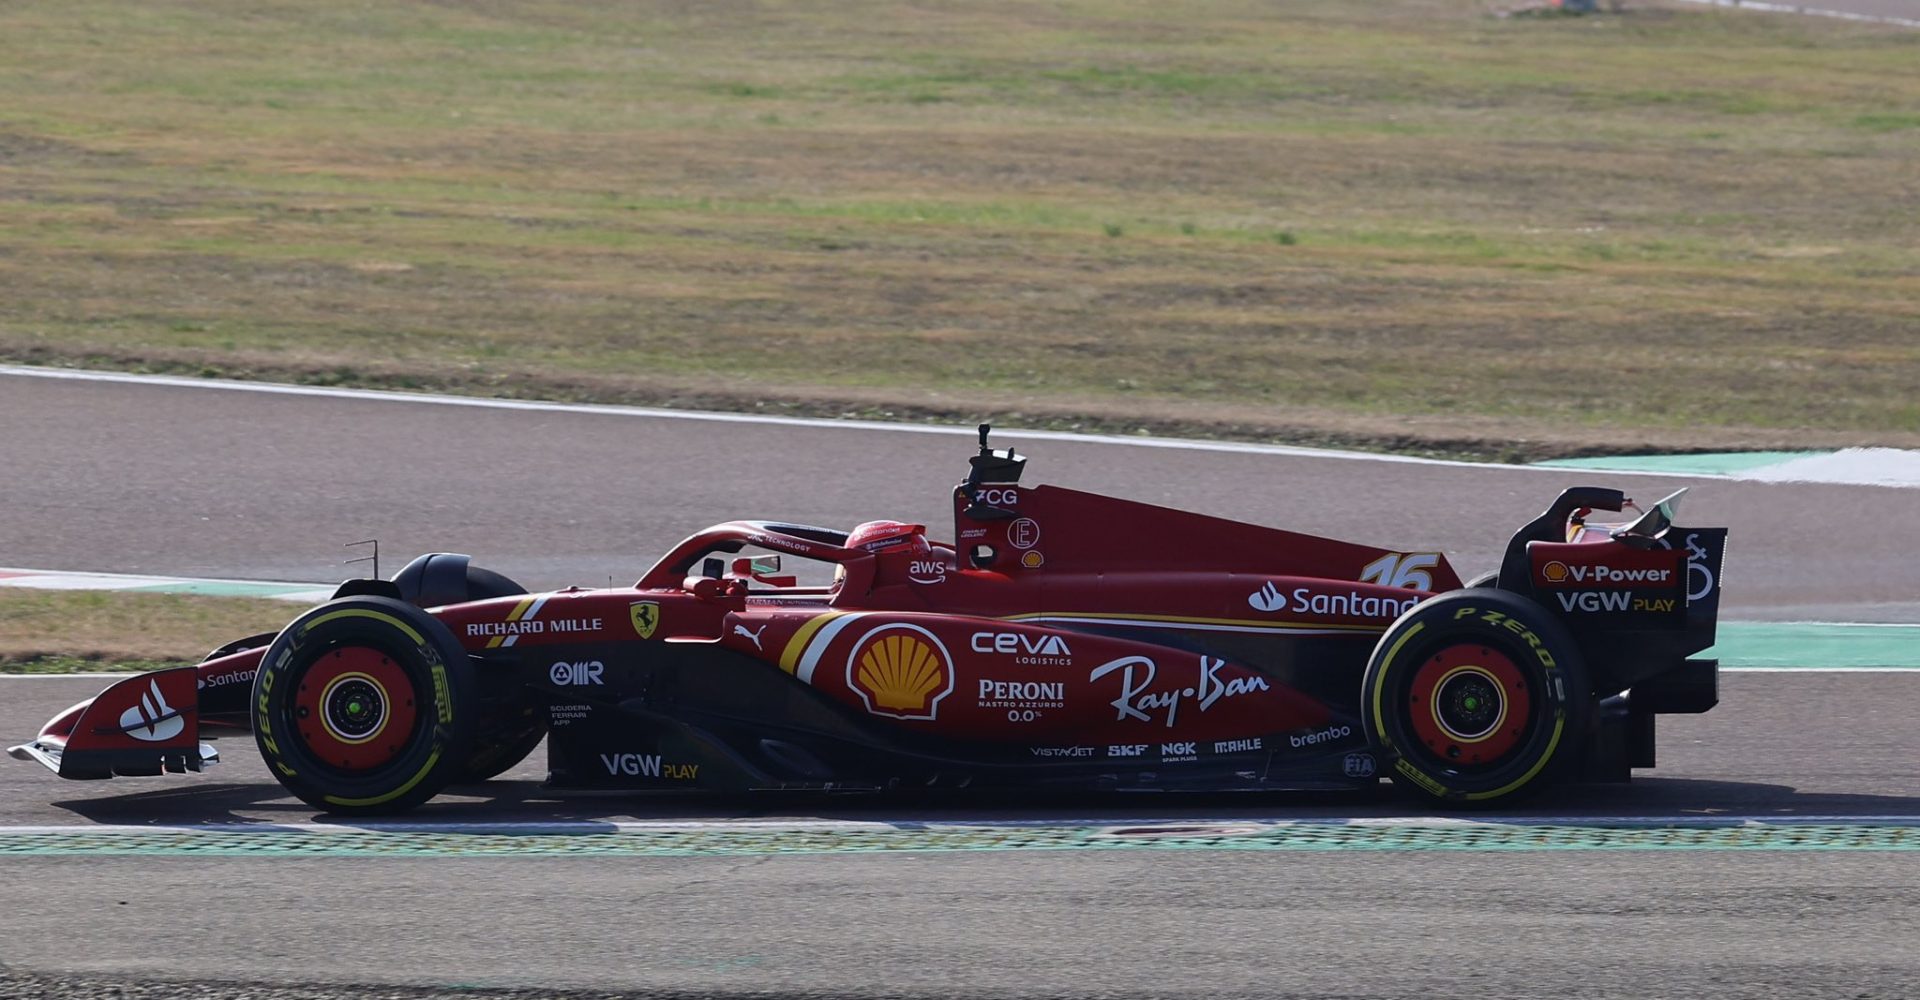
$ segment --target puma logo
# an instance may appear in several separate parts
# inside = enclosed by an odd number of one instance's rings
[[[765,630],[767,626],[763,624],[758,630],[750,631],[741,625],[737,624],[733,628],[733,633],[747,638],[752,641],[756,648],[763,651],[760,636]]]

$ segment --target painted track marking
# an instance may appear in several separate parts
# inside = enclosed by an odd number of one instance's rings
[[[974,823],[811,823],[615,825],[613,829],[509,830],[498,826],[453,832],[420,827],[186,828],[0,828],[0,856],[429,857],[670,857],[1104,850],[1353,851],[1531,851],[1699,850],[1716,851],[1920,851],[1920,816],[1873,822],[1674,820],[1622,822],[1515,820],[1500,822],[1431,819],[1393,822],[1333,821],[1162,820],[1143,823],[1030,822]]]

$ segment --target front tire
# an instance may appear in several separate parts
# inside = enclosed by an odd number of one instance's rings
[[[1396,784],[1432,802],[1452,806],[1490,806],[1514,801],[1547,785],[1565,768],[1584,738],[1592,700],[1580,651],[1562,624],[1536,603],[1503,590],[1475,589],[1450,592],[1422,603],[1401,616],[1381,637],[1364,676],[1362,693],[1369,736],[1391,762],[1388,773]]]
[[[437,619],[406,602],[380,597],[350,597],[320,605],[297,618],[277,636],[263,658],[252,689],[255,740],[271,772],[289,792],[317,809],[344,816],[399,813],[425,802],[456,778],[473,753],[473,676],[465,651]]]

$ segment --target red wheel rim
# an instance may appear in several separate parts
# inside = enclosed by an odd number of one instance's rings
[[[1409,697],[1409,718],[1414,734],[1430,755],[1458,769],[1496,764],[1524,740],[1531,714],[1531,697],[1525,677],[1508,657],[1492,648],[1476,644],[1446,646],[1432,655],[1415,673]]]
[[[294,700],[295,727],[305,745],[324,765],[350,771],[370,770],[399,758],[411,737],[417,717],[413,685],[404,670],[386,653],[369,647],[345,646],[324,652],[301,676]]]

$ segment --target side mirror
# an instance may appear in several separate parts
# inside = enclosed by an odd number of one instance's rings
[[[734,558],[724,579],[731,581],[753,581],[775,587],[791,587],[797,585],[797,577],[777,575],[781,565],[781,556],[777,555]]]

